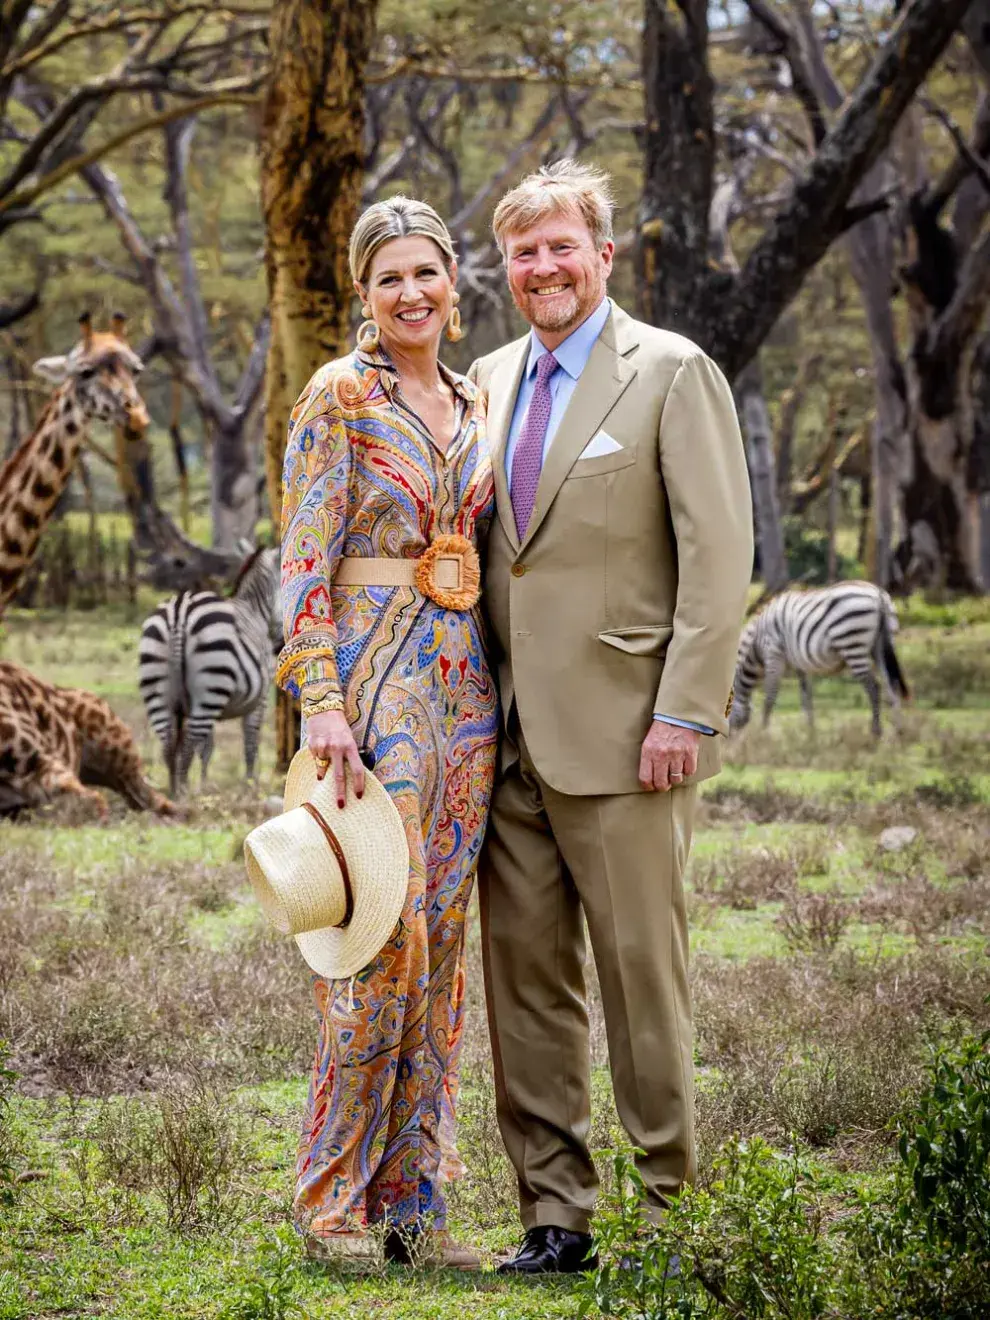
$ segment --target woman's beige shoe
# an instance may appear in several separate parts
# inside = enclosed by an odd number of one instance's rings
[[[357,1272],[372,1271],[381,1265],[381,1246],[375,1236],[367,1232],[339,1232],[319,1235],[308,1232],[305,1237],[305,1252],[309,1258],[342,1269]]]
[[[455,1241],[447,1231],[438,1231],[430,1234],[428,1262],[435,1267],[459,1270],[467,1272],[480,1270],[482,1266],[482,1257],[470,1248]]]

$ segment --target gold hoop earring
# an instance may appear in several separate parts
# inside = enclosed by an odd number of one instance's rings
[[[380,329],[372,317],[372,309],[369,303],[364,303],[361,310],[365,319],[358,328],[356,341],[356,345],[358,349],[367,353],[374,353],[380,345]]]
[[[452,296],[452,308],[446,331],[446,337],[451,342],[457,342],[463,338],[464,332],[462,328],[460,312],[458,305],[460,301],[460,295],[455,291]]]

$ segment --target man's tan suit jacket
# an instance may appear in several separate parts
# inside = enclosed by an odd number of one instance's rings
[[[550,786],[565,794],[592,795],[637,792],[640,751],[654,712],[707,725],[718,735],[702,737],[696,781],[718,773],[738,641],[753,558],[751,502],[746,462],[730,388],[718,368],[690,340],[634,320],[614,304],[548,449],[529,526],[521,545],[517,537],[505,465],[506,440],[530,342],[527,336],[475,362],[470,373],[487,399],[487,426],[495,473],[498,511],[489,536],[484,587],[504,716],[514,702],[533,764]],[[601,430],[598,449],[622,446],[598,457],[580,457]],[[516,755],[509,743],[503,765]]]

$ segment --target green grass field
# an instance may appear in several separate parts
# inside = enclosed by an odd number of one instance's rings
[[[240,726],[221,726],[209,783],[195,786],[177,821],[134,815],[115,800],[105,827],[64,801],[0,826],[0,1040],[8,1040],[18,1078],[0,1145],[16,1178],[0,1214],[0,1320],[58,1317],[218,1317],[240,1299],[240,1316],[376,1317],[414,1320],[575,1316],[579,1303],[570,1283],[529,1286],[392,1266],[358,1282],[304,1261],[288,1226],[296,1132],[315,1030],[305,967],[291,944],[267,931],[245,885],[239,845],[279,789],[267,741],[258,785],[241,780]],[[863,691],[841,677],[816,684],[817,733],[806,731],[794,681],[788,679],[769,733],[753,725],[732,746],[724,775],[705,785],[690,877],[702,1182],[717,1148],[736,1131],[781,1145],[797,1139],[834,1178],[839,1201],[882,1181],[892,1159],[889,1122],[919,1086],[930,1040],[988,1020],[990,898],[990,607],[978,602],[930,606],[917,599],[902,608],[898,652],[915,695],[900,724],[874,746]],[[132,612],[54,616],[14,612],[4,623],[0,653],[50,680],[99,692],[136,730],[154,781],[165,781],[158,751],[145,725],[136,685],[137,632],[150,597]],[[517,1239],[514,1188],[495,1127],[475,919],[471,929],[469,1022],[464,1049],[460,1133],[467,1175],[452,1191],[453,1230],[493,1255]],[[591,984],[596,1099],[593,1138],[609,1193],[609,1150],[622,1142],[610,1099],[602,1015]],[[916,831],[907,846],[888,851],[884,830],[903,824]]]

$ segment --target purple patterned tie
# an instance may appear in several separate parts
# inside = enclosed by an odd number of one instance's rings
[[[544,443],[550,419],[553,400],[549,384],[551,376],[559,365],[552,353],[546,352],[538,359],[536,382],[514,451],[510,480],[511,500],[519,541],[523,540],[532,514],[543,461]]]

